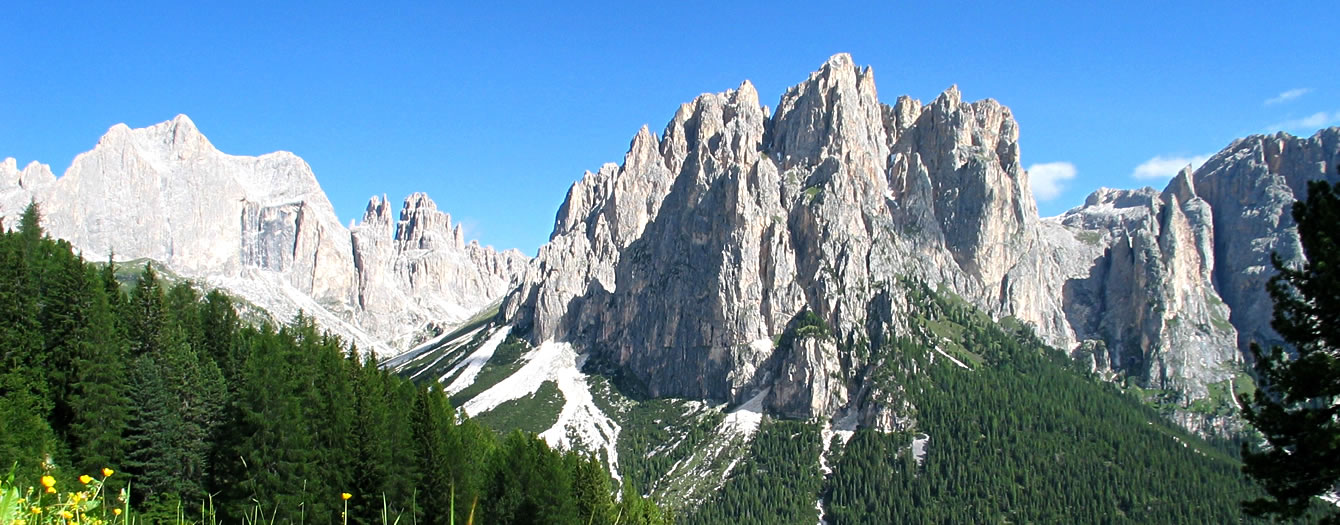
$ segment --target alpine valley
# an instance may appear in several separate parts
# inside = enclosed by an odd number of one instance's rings
[[[283,325],[301,311],[323,329],[384,358],[383,367],[419,383],[441,382],[453,405],[487,427],[535,432],[552,446],[593,451],[621,483],[650,496],[685,523],[1091,523],[1223,523],[1242,520],[1237,502],[1258,492],[1239,471],[1238,445],[1249,437],[1232,396],[1255,389],[1246,362],[1249,344],[1280,342],[1271,328],[1271,253],[1294,265],[1303,259],[1289,207],[1314,179],[1340,183],[1340,127],[1303,138],[1282,133],[1237,139],[1197,168],[1181,170],[1164,189],[1101,189],[1061,216],[1040,218],[1018,144],[1020,130],[1009,108],[991,99],[965,103],[954,86],[927,103],[905,97],[881,103],[872,70],[839,53],[768,107],[750,82],[682,104],[662,131],[637,130],[621,163],[607,163],[574,183],[558,209],[550,239],[533,258],[467,242],[460,228],[423,193],[406,197],[397,216],[386,197],[372,197],[362,219],[343,227],[307,163],[287,152],[242,158],[217,151],[186,115],[142,130],[116,125],[59,178],[44,164],[0,163],[0,221],[12,228],[30,200],[39,204],[47,233],[68,241],[90,261],[142,262],[238,299],[258,316]]]

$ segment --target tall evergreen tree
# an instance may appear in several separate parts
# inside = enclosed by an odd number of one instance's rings
[[[18,475],[30,477],[39,472],[40,463],[55,454],[57,442],[47,420],[53,405],[49,380],[49,360],[39,319],[39,299],[30,268],[28,253],[36,249],[36,241],[31,241],[29,237],[36,234],[40,240],[40,230],[35,225],[36,207],[31,205],[25,213],[20,232],[0,234],[0,462],[19,465]]]
[[[135,285],[125,305],[124,320],[128,338],[131,344],[131,356],[138,356],[153,353],[161,340],[160,332],[164,326],[163,292],[156,272],[150,263],[146,263],[143,271]]]
[[[1244,471],[1262,483],[1270,497],[1246,502],[1246,511],[1258,515],[1299,516],[1307,510],[1312,498],[1340,488],[1340,378],[1340,198],[1324,180],[1309,183],[1307,201],[1294,203],[1292,213],[1307,262],[1297,269],[1286,266],[1277,255],[1271,257],[1278,274],[1269,281],[1268,290],[1276,305],[1272,325],[1291,347],[1295,357],[1279,345],[1266,352],[1254,344],[1255,368],[1262,387],[1243,411],[1247,420],[1264,434],[1270,448],[1258,451],[1244,445]]]
[[[98,272],[89,268],[86,281],[87,291],[92,300],[85,325],[80,329],[83,333],[82,342],[73,362],[75,380],[69,398],[71,414],[69,437],[75,467],[85,472],[93,472],[105,467],[112,467],[120,471],[127,454],[125,435],[129,422],[131,406],[129,397],[126,342],[117,328],[114,314],[106,296],[106,289]]]
[[[420,506],[417,510],[427,519],[450,516],[454,489],[449,471],[445,467],[450,456],[448,436],[451,430],[452,420],[446,395],[438,384],[430,388],[419,388],[417,393],[412,422],[415,446],[415,456],[418,461],[416,487],[420,495],[417,499]]]

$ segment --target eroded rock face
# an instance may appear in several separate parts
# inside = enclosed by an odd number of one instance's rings
[[[582,343],[637,375],[654,395],[716,398],[737,402],[766,387],[773,388],[765,403],[774,411],[791,415],[830,415],[852,403],[853,382],[867,363],[838,351],[838,343],[889,337],[907,308],[889,290],[901,276],[916,275],[947,284],[997,315],[1014,315],[1050,328],[1046,335],[1068,343],[1071,335],[1055,305],[1063,280],[1039,278],[1064,271],[1043,244],[1036,211],[1017,150],[1018,130],[1008,109],[992,101],[965,103],[953,87],[927,106],[905,97],[892,107],[879,103],[872,70],[855,66],[848,55],[836,55],[802,84],[788,90],[770,117],[748,81],[735,90],[702,96],[681,107],[658,140],[645,129],[636,135],[622,166],[609,165],[575,183],[558,215],[555,231],[517,289],[504,301],[504,316],[536,340],[561,339]],[[827,344],[808,343],[781,357],[766,344],[806,308],[818,314],[836,333]]]
[[[905,276],[941,285],[997,318],[1010,316],[1032,324],[1043,339],[1088,361],[1094,370],[1181,393],[1186,401],[1207,395],[1208,385],[1229,379],[1240,361],[1240,331],[1261,332],[1242,321],[1239,309],[1260,305],[1268,248],[1293,241],[1280,207],[1301,196],[1302,180],[1324,176],[1334,166],[1336,129],[1310,139],[1254,138],[1234,144],[1195,173],[1183,172],[1164,190],[1099,190],[1083,206],[1057,218],[1039,219],[1018,150],[1018,127],[1008,109],[992,100],[966,103],[952,87],[927,105],[903,96],[891,106],[879,103],[872,71],[839,54],[785,93],[770,116],[751,83],[723,93],[703,95],[681,107],[658,138],[644,128],[635,136],[622,165],[608,164],[574,184],[556,218],[554,233],[503,304],[502,316],[535,341],[567,340],[627,369],[655,395],[743,401],[767,387],[766,409],[803,418],[859,413],[863,424],[879,427],[907,425],[909,407],[862,384],[864,358],[839,348],[878,344],[905,328],[910,307],[894,285]],[[780,351],[770,343],[805,310],[815,312],[833,331],[832,340]]]
[[[442,327],[457,322],[503,294],[526,259],[515,251],[502,253],[463,242],[459,228],[451,230],[450,219],[421,194],[407,198],[400,219],[394,223],[371,211],[376,206],[388,215],[385,203],[375,198],[363,225],[344,228],[307,163],[287,151],[252,157],[223,155],[185,115],[141,130],[114,125],[92,151],[80,155],[58,180],[45,165],[33,163],[20,172],[12,158],[0,164],[0,217],[12,224],[31,198],[40,204],[45,228],[52,236],[67,239],[89,259],[100,260],[114,253],[118,260],[146,258],[156,261],[184,276],[224,288],[264,309],[283,322],[301,310],[335,333],[384,354],[393,353],[421,337],[432,322]]]
[[[1263,286],[1274,273],[1270,260],[1271,253],[1277,251],[1286,264],[1297,265],[1304,259],[1291,213],[1292,202],[1306,198],[1307,182],[1324,179],[1334,185],[1340,182],[1340,127],[1321,130],[1310,138],[1295,137],[1284,133],[1240,139],[1209,159],[1196,173],[1195,190],[1214,211],[1214,280],[1223,300],[1232,311],[1231,322],[1239,331],[1239,347],[1245,350],[1252,341],[1271,343],[1280,341],[1269,325],[1274,306]]]

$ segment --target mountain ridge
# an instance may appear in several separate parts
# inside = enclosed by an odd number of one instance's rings
[[[878,402],[861,398],[860,379],[871,363],[839,347],[876,346],[906,327],[907,305],[883,289],[907,274],[941,285],[998,319],[1017,318],[1033,326],[1046,341],[1091,362],[1095,371],[1169,393],[1184,409],[1239,373],[1246,341],[1236,328],[1252,324],[1235,310],[1269,308],[1264,289],[1240,283],[1216,260],[1234,260],[1236,243],[1288,245],[1287,206],[1308,178],[1333,178],[1340,129],[1321,130],[1312,139],[1256,136],[1237,140],[1195,172],[1180,173],[1163,191],[1095,191],[1094,203],[1052,218],[1040,218],[1018,152],[1018,128],[1009,109],[990,99],[967,104],[953,86],[927,104],[900,96],[891,107],[878,101],[872,68],[858,68],[848,54],[838,54],[784,94],[770,115],[749,82],[727,92],[702,95],[680,107],[658,138],[645,126],[634,136],[622,165],[608,164],[573,184],[556,218],[555,229],[514,290],[503,301],[501,319],[537,345],[550,340],[571,342],[633,373],[658,396],[718,399],[736,405],[767,389],[769,412],[827,419],[859,411],[863,425],[880,427],[901,420]],[[798,315],[811,310],[836,331],[838,345],[782,357],[772,343]],[[1272,199],[1243,205],[1272,220],[1249,231],[1215,208],[1229,208],[1227,193],[1251,199],[1229,176],[1261,181]],[[1263,283],[1260,248],[1256,259],[1234,266]],[[1212,430],[1227,423],[1183,415],[1184,425]],[[1250,328],[1253,338],[1269,337],[1266,314]],[[1225,302],[1220,286],[1233,286],[1240,294]],[[837,377],[835,384],[814,386],[809,379]]]
[[[463,321],[502,294],[525,257],[515,250],[500,252],[465,241],[463,231],[423,193],[407,196],[397,219],[390,216],[390,204],[383,198],[373,197],[361,223],[342,226],[310,167],[299,156],[283,150],[254,157],[228,155],[217,150],[188,116],[180,115],[169,121],[136,130],[120,123],[111,127],[92,150],[78,155],[60,179],[47,166],[33,162],[20,172],[12,158],[0,165],[0,216],[13,220],[31,199],[41,204],[48,232],[73,243],[90,258],[148,258],[186,277],[226,289],[262,307],[283,323],[300,311],[317,319],[323,327],[381,355],[392,355]]]

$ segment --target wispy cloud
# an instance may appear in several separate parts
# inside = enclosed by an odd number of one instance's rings
[[[1211,155],[1181,156],[1168,156],[1158,155],[1138,165],[1132,173],[1133,177],[1139,179],[1165,179],[1173,177],[1184,167],[1191,165],[1193,169],[1197,168],[1207,160]]]
[[[1326,112],[1322,111],[1305,117],[1279,122],[1266,127],[1266,132],[1283,131],[1310,131],[1340,123],[1340,111],[1334,112]]]
[[[1264,101],[1264,104],[1268,106],[1274,105],[1290,101],[1298,98],[1311,92],[1313,88],[1296,88],[1282,92],[1278,95]]]
[[[1059,196],[1064,186],[1064,182],[1072,179],[1076,176],[1077,170],[1071,162],[1052,162],[1046,163],[1034,164],[1027,168],[1032,189],[1036,200],[1043,201],[1051,200]]]

